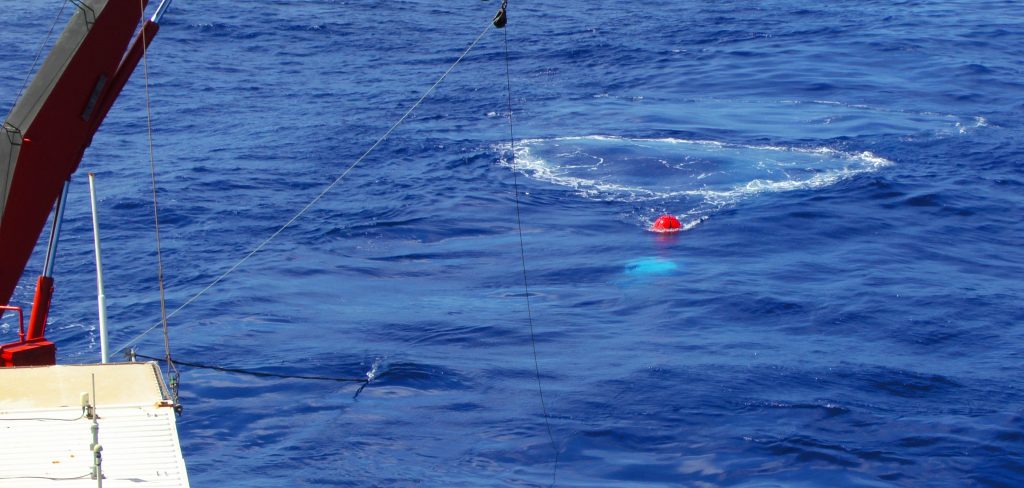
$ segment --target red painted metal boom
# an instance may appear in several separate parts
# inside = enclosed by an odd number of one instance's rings
[[[132,38],[142,17],[146,2],[137,0],[83,0],[76,3],[79,8],[21,98],[0,130],[0,304],[8,303],[63,185],[77,169],[85,150],[140,60],[145,48],[157,33],[158,25],[147,20],[132,43]],[[44,337],[52,286],[52,277],[40,276],[28,334],[18,342],[0,346],[4,365],[20,365],[19,356],[32,364],[53,364],[56,348]]]

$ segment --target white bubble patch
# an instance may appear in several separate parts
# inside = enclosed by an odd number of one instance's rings
[[[530,178],[573,189],[587,199],[636,202],[665,199],[697,199],[697,207],[721,207],[758,194],[822,188],[859,174],[876,171],[894,163],[869,152],[846,152],[824,147],[814,148],[728,144],[714,141],[667,138],[653,139],[593,135],[542,139],[528,139],[516,142],[516,167]],[[510,165],[506,158],[502,164]]]

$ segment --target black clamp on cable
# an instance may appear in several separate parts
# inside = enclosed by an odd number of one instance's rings
[[[177,417],[181,416],[183,412],[183,406],[179,400],[180,376],[176,371],[170,379],[171,386],[173,406],[172,407]]]
[[[503,0],[502,4],[499,10],[496,14],[492,22],[495,27],[500,29],[506,26],[507,22],[507,15],[506,11],[507,7],[507,0]]]

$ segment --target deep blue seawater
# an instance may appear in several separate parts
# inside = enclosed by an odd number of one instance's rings
[[[1024,485],[1024,145],[1024,5],[1015,1],[928,1],[512,2],[507,32],[492,30],[409,119],[309,211],[245,264],[169,320],[172,351],[179,360],[281,373],[375,378],[355,400],[355,384],[250,377],[183,367],[180,435],[193,486],[548,486],[636,486],[947,486],[1012,487]],[[166,17],[148,62],[168,307],[175,310],[267,238],[344,171],[411,106],[487,25],[497,1],[178,1]],[[62,240],[50,332],[63,363],[98,359],[92,241],[85,172],[97,173],[113,346],[121,347],[159,318],[143,81],[140,68],[104,125],[75,177]],[[0,109],[8,111],[61,4],[58,0],[2,3]],[[535,377],[514,200],[516,174],[538,364],[554,443],[549,439]],[[663,212],[679,216],[689,230],[669,237],[647,231],[650,222]],[[39,248],[13,301],[26,306],[42,260]],[[507,33],[515,143],[509,146],[504,48]],[[155,330],[137,344],[141,353],[162,357],[162,336]],[[0,340],[16,339],[16,322],[4,317]]]

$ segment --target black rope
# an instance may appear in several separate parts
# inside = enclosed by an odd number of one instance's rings
[[[503,29],[508,112],[509,137],[510,145],[510,156],[513,174],[515,210],[519,241],[524,291],[526,303],[532,351],[537,387],[545,425],[554,456],[551,487],[557,483],[557,471],[560,453],[555,440],[542,384],[536,341],[536,337],[528,284],[528,279],[519,195],[518,174],[515,157],[515,139],[513,131],[513,115],[508,40],[507,29]],[[504,0],[494,20],[494,25],[499,28],[505,27],[507,20],[507,0]]]
[[[231,368],[213,365],[199,363],[187,362],[175,359],[174,364],[199,369],[205,369],[222,372],[240,374],[258,377],[272,377],[276,378],[341,382],[354,382],[366,384],[371,380],[367,378],[335,377],[322,376],[292,375],[266,372],[237,368]],[[131,356],[149,360],[162,362],[167,359],[148,356],[134,352]]]

